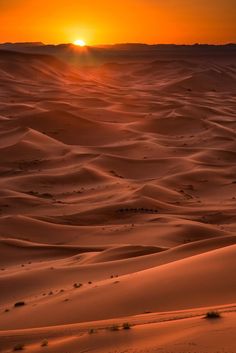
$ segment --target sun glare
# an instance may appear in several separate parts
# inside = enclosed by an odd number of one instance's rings
[[[73,44],[77,46],[83,47],[87,45],[86,44],[84,40],[80,39],[76,40],[75,40]]]

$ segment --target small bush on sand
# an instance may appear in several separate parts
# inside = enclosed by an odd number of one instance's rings
[[[14,307],[20,307],[25,305],[25,302],[23,301],[18,301],[20,302],[16,302],[14,305]]]
[[[75,288],[79,288],[83,286],[82,285],[81,283],[74,283],[73,287]]]
[[[93,334],[97,332],[95,329],[92,328],[88,330],[89,335],[90,334]]]
[[[48,345],[48,340],[46,339],[44,339],[41,344],[41,347],[47,347]]]
[[[16,344],[13,349],[13,351],[17,351],[24,350],[24,344]]]
[[[208,319],[217,319],[221,318],[221,316],[219,312],[215,311],[210,311],[206,313],[205,318]]]
[[[128,330],[131,329],[131,325],[127,322],[123,323],[122,327],[124,330]]]

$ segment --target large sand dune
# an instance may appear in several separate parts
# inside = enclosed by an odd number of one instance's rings
[[[183,50],[183,57],[163,58],[149,51],[146,59],[129,54],[126,59],[112,56],[113,61],[86,67],[48,55],[20,53],[0,50],[0,239],[0,352],[8,353],[18,344],[24,344],[26,352],[77,353],[87,352],[110,353],[132,352],[205,353],[236,353],[235,339],[236,283],[234,272],[236,267],[236,123],[235,117],[236,69],[232,57],[219,55],[187,55]],[[221,312],[222,319],[210,321],[203,319],[204,314],[212,308]],[[133,325],[132,329],[113,332],[106,327],[126,322]],[[39,346],[44,339],[48,339],[48,347]],[[25,302],[21,307],[13,307],[18,302]],[[92,329],[96,330],[94,334],[87,333]]]

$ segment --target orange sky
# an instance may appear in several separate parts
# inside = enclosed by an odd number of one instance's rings
[[[0,36],[0,42],[13,41],[42,41],[46,43],[68,43],[80,38],[85,40],[89,45],[130,42],[161,43],[193,43],[198,42],[211,43],[236,42],[236,0],[104,0],[0,0],[0,21],[1,25]]]

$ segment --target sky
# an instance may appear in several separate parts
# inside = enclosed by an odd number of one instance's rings
[[[236,42],[236,0],[0,0],[0,21],[1,25],[0,36],[0,42],[10,42],[41,41],[45,43],[69,43],[81,38],[89,45],[135,42],[152,44],[157,43],[174,43],[178,44],[203,43],[221,43]]]

